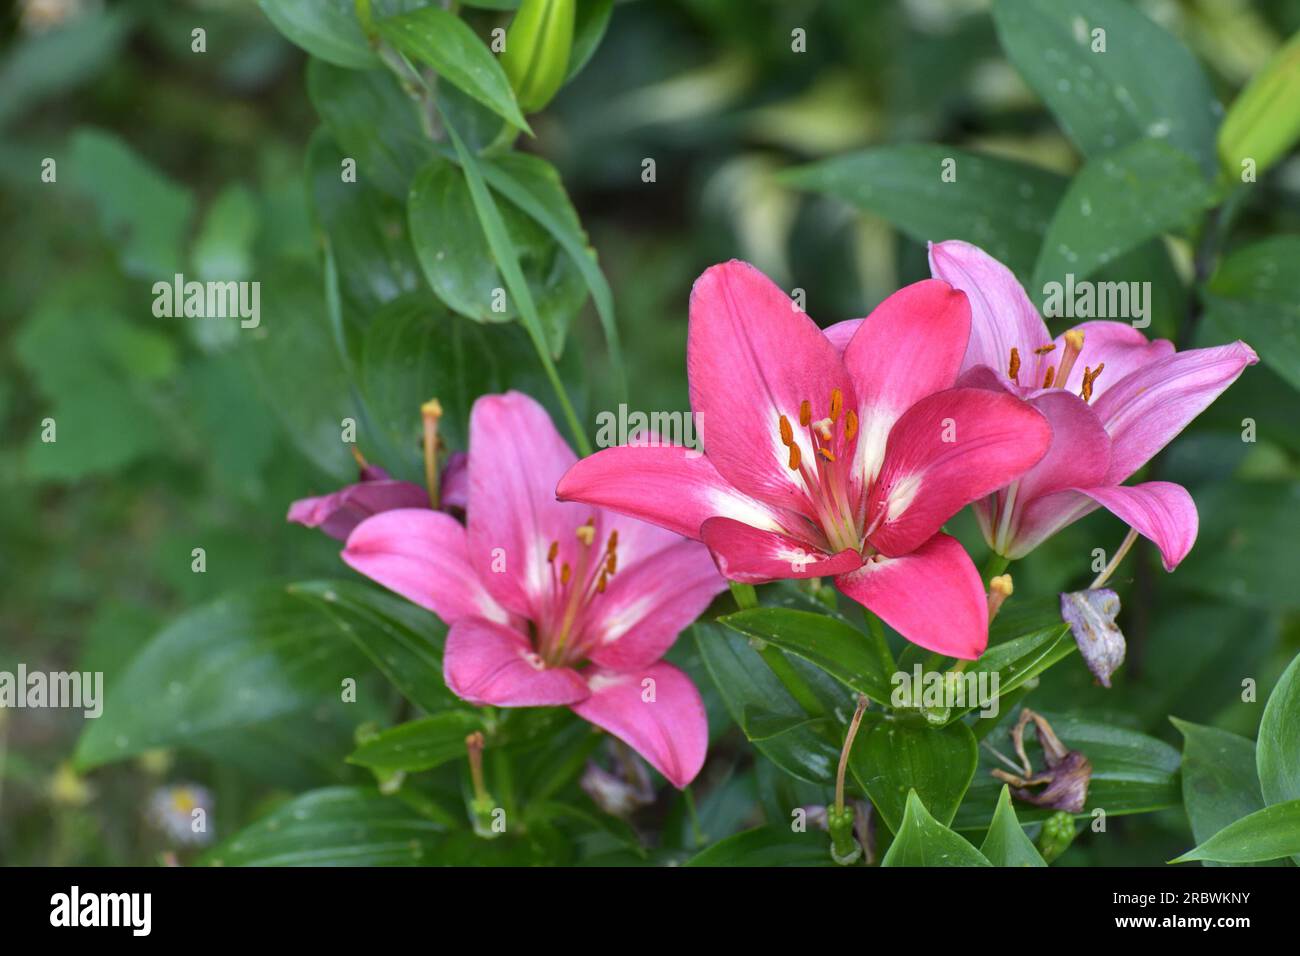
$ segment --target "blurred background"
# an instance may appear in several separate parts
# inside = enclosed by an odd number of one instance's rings
[[[349,467],[321,450],[320,421],[335,429],[349,386],[315,361],[329,334],[306,155],[317,120],[300,51],[285,41],[251,0],[19,0],[6,15],[0,47],[0,410],[0,668],[103,670],[109,687],[133,653],[170,617],[230,589],[274,579],[340,576],[336,542],[283,521],[290,500],[339,486]],[[879,143],[929,141],[1008,156],[1069,174],[1081,159],[1000,51],[987,3],[974,0],[644,0],[617,4],[605,39],[586,68],[532,124],[537,136],[525,145],[557,166],[613,289],[636,409],[685,409],[686,304],[691,282],[708,265],[734,256],[752,261],[787,289],[805,289],[807,310],[821,325],[864,314],[897,286],[927,276],[924,247],[859,207],[794,190],[773,177],[783,169]],[[1082,666],[1055,668],[1040,693],[1057,712],[1080,708],[1178,745],[1168,714],[1253,735],[1259,712],[1222,673],[1252,675],[1261,701],[1300,643],[1293,566],[1300,533],[1300,426],[1295,393],[1267,364],[1253,368],[1165,455],[1161,476],[1190,485],[1202,511],[1202,536],[1191,559],[1168,579],[1143,556],[1120,572],[1131,658],[1111,692],[1096,687]],[[268,736],[257,753],[208,741],[79,776],[69,762],[83,723],[79,711],[0,711],[0,862],[7,864],[140,864],[177,848],[163,820],[206,801],[225,833],[270,799],[343,771],[291,741]],[[1155,0],[1137,5],[1196,52],[1225,102],[1300,24],[1300,0]],[[273,356],[204,321],[153,317],[151,283],[174,274],[264,279],[263,315],[291,317],[304,331]],[[1017,570],[1017,591],[1047,593],[1088,579],[1091,548],[1117,546],[1124,528],[1100,512],[1060,535]],[[1125,839],[1078,843],[1061,862],[1118,864],[1169,858],[1190,842],[1181,810],[1117,820]],[[585,423],[615,402],[601,331],[589,303],[573,325],[562,363]],[[1300,159],[1288,159],[1254,187],[1228,246],[1300,228]],[[1175,336],[1186,313],[1191,248],[1170,240],[1151,269],[1128,276],[1158,283],[1153,334]],[[712,839],[752,822],[754,778],[738,776],[701,807]],[[477,9],[467,18],[483,36],[508,15]],[[1199,345],[1234,338],[1208,321],[1196,329]],[[791,55],[793,28],[807,31],[807,53]],[[972,522],[964,515],[957,530],[982,554]],[[1258,421],[1258,441],[1240,441],[1244,417]],[[206,549],[206,573],[191,570],[196,541]],[[59,442],[41,441],[44,419],[56,420]],[[206,30],[206,53],[192,51],[193,28]],[[643,159],[655,159],[655,183],[642,182]],[[348,737],[349,728],[319,727],[321,738]],[[56,160],[55,181],[42,181],[44,159]],[[465,424],[448,422],[453,444]]]

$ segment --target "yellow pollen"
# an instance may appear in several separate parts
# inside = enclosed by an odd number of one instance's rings
[[[1053,351],[1056,347],[1055,343],[1052,343],[1035,349],[1035,354],[1040,355],[1044,355]]]
[[[788,447],[793,443],[793,435],[792,428],[788,419],[785,415],[781,415],[779,419],[779,427],[782,443]]]
[[[1013,380],[1017,380],[1021,362],[1019,353],[1017,347],[1011,347],[1010,354],[1008,376]]]
[[[843,401],[842,391],[838,388],[833,388],[831,394],[829,419],[832,423],[837,421],[842,409]]]
[[[1064,338],[1068,347],[1077,352],[1082,349],[1084,342],[1084,333],[1076,329],[1072,329],[1064,333]]]
[[[846,413],[845,430],[845,437],[850,440],[856,435],[858,426],[858,421],[856,413],[851,409]]]
[[[789,445],[789,460],[788,465],[791,470],[798,470],[800,466],[801,456],[799,445],[794,444]]]
[[[589,522],[580,526],[575,533],[580,542],[588,548],[593,543],[595,535],[595,529],[593,524]]]
[[[571,577],[571,569],[568,563],[566,562],[562,564],[560,577],[562,585],[567,585]]]
[[[558,554],[559,546],[558,541],[553,541],[549,547],[547,561],[553,564]]]
[[[1051,388],[1054,380],[1055,370],[1055,366],[1049,366],[1046,371],[1042,388],[1046,389]]]
[[[822,447],[817,450],[826,460],[833,463],[836,460],[834,454],[828,449]]]
[[[809,401],[803,400],[800,405],[799,420],[801,426],[806,427],[811,423],[811,406]]]

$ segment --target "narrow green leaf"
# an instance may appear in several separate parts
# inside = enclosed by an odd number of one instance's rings
[[[829,835],[817,829],[794,832],[789,826],[769,825],[730,836],[707,848],[689,860],[685,865],[692,867],[717,867],[832,866]]]
[[[341,67],[353,69],[369,69],[379,67],[381,62],[368,43],[355,14],[354,0],[259,0],[259,5],[277,29],[292,42],[315,57]]]
[[[763,640],[813,663],[854,690],[879,702],[888,702],[891,691],[891,678],[896,668],[887,645],[841,620],[824,614],[783,608],[763,607],[742,611],[720,618],[720,622],[749,637]]]
[[[532,132],[519,109],[509,82],[498,60],[463,20],[438,6],[428,6],[402,15],[381,20],[376,23],[378,33],[403,53],[432,67],[438,74],[521,130]]]
[[[1200,860],[1237,864],[1271,861],[1300,854],[1300,799],[1271,805],[1229,825],[1193,849],[1169,862],[1178,863]]]
[[[364,742],[347,758],[348,762],[367,767],[380,772],[408,771],[413,772],[431,769],[453,759],[466,756],[466,735],[483,727],[482,717],[475,711],[448,710],[382,731]]]
[[[1008,786],[1003,785],[989,830],[979,851],[995,866],[1006,867],[1047,867],[1046,863],[1033,843],[1025,834],[1016,816]]]
[[[1300,32],[1296,32],[1264,65],[1229,107],[1218,133],[1218,150],[1225,174],[1234,179],[1241,179],[1244,160],[1253,161],[1255,175],[1261,174],[1287,153],[1300,137],[1300,111],[1294,107],[1300,99]]]
[[[1256,753],[1257,767],[1261,791],[1264,800],[1269,806],[1300,799],[1300,655],[1296,655],[1270,694],[1261,722]]]
[[[881,863],[885,867],[967,867],[990,866],[989,860],[966,840],[932,817],[914,790],[907,794],[904,818],[893,842]]]

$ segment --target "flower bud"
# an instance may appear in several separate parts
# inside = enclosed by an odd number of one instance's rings
[[[574,0],[524,0],[506,33],[506,48],[499,59],[514,91],[521,110],[526,113],[536,112],[544,107],[560,89],[566,77],[573,40],[575,12]]]
[[[1271,59],[1231,104],[1218,135],[1218,152],[1226,173],[1234,178],[1241,174],[1243,161],[1252,159],[1256,172],[1261,173],[1284,155],[1300,136],[1300,111],[1294,107],[1300,99],[1300,33],[1296,33]]]

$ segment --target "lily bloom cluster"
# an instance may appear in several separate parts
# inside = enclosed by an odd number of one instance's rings
[[[331,529],[351,521],[342,557],[354,569],[439,616],[450,627],[444,651],[444,677],[449,688],[468,703],[506,707],[564,706],[627,743],[677,787],[686,787],[703,765],[708,737],[706,713],[697,688],[683,672],[661,660],[676,638],[726,585],[704,547],[647,524],[589,506],[556,501],[556,482],[577,460],[539,404],[527,396],[513,392],[479,398],[471,412],[466,494],[457,501],[466,511],[466,523],[430,507],[427,494],[416,485],[378,488],[365,481],[323,498],[294,503],[289,518]],[[364,506],[372,512],[357,522],[355,512]]]

